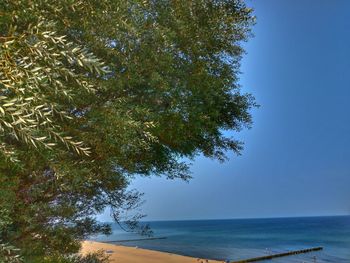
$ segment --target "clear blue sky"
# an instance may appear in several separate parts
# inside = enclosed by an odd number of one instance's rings
[[[146,201],[143,210],[148,216],[148,220],[231,218],[299,216],[350,214],[350,16],[350,1],[346,0],[254,0],[246,3],[255,9],[257,23],[253,31],[256,36],[245,45],[248,53],[243,59],[241,81],[243,92],[253,93],[261,107],[253,111],[254,123],[253,128],[238,135],[246,143],[242,156],[237,157],[230,153],[231,160],[223,164],[200,157],[194,162],[192,169],[194,178],[188,183],[167,180],[162,178],[136,179],[132,187],[144,192]],[[109,221],[108,213],[98,218]]]

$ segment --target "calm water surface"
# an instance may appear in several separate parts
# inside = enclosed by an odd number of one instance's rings
[[[150,222],[155,237],[167,237],[166,239],[117,243],[128,246],[137,246],[142,248],[174,253],[200,258],[224,260],[235,260],[265,255],[273,253],[319,246],[323,246],[325,250],[301,255],[291,256],[273,260],[273,262],[327,262],[350,263],[350,215],[340,217],[319,217],[297,218],[259,219],[210,220],[186,221],[164,221]],[[98,236],[91,239],[99,241],[110,241],[140,238],[139,236],[121,231],[117,226],[113,224],[113,234],[109,236]]]

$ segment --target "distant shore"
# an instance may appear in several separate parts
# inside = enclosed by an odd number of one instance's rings
[[[202,263],[200,262],[207,263],[222,263],[222,261],[209,260],[203,259],[194,258],[175,254],[143,249],[135,247],[129,247],[98,242],[92,241],[83,241],[82,244],[81,254],[86,254],[97,251],[102,250],[109,255],[112,263],[136,263],[140,262],[145,263]]]

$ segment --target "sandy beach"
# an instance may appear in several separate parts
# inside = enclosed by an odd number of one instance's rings
[[[85,254],[100,250],[104,251],[110,255],[111,263],[138,263],[136,262],[148,263],[202,263],[200,262],[207,263],[222,263],[222,261],[200,259],[184,256],[168,253],[161,252],[133,247],[128,247],[110,244],[91,241],[84,241],[82,244],[81,254]]]

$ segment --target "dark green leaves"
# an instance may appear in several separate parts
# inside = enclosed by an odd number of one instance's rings
[[[238,83],[240,60],[244,52],[241,43],[250,37],[250,28],[254,21],[251,10],[241,0],[182,0],[114,0],[3,0],[0,4],[0,189],[7,198],[0,198],[0,208],[8,208],[7,217],[11,219],[2,233],[6,240],[22,248],[25,255],[30,250],[38,255],[61,253],[70,253],[79,247],[79,241],[88,235],[110,230],[94,220],[94,215],[109,207],[116,221],[125,221],[133,228],[142,215],[130,213],[127,219],[124,212],[138,207],[141,195],[127,190],[130,180],[135,176],[165,175],[169,178],[190,179],[189,164],[183,161],[203,153],[206,157],[225,160],[230,151],[239,154],[242,149],[242,143],[225,135],[225,130],[238,131],[251,125],[250,108],[256,105],[250,94],[242,94]]]

